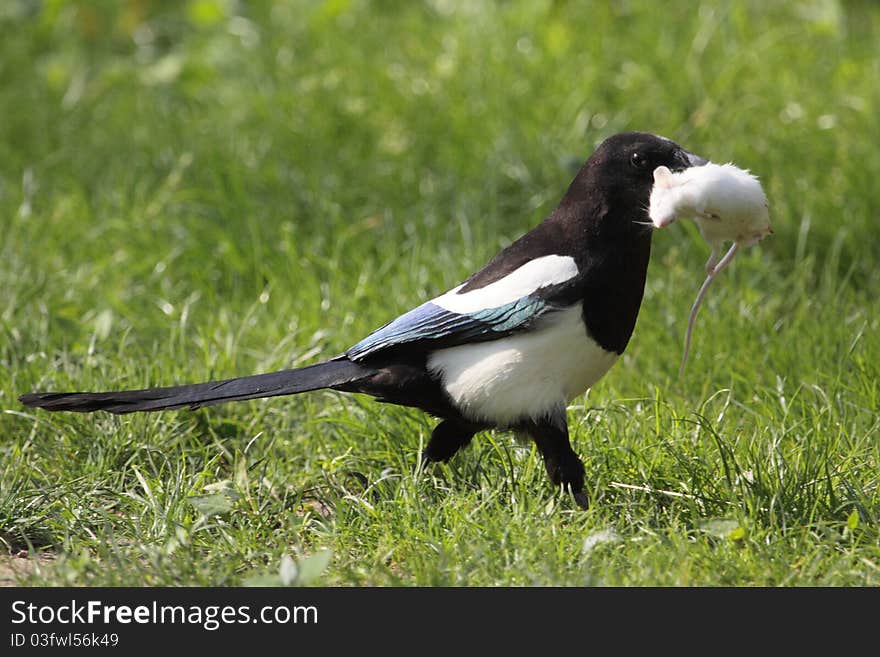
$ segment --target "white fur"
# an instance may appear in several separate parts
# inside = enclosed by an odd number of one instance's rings
[[[656,227],[662,228],[680,217],[693,217],[704,239],[715,248],[729,240],[746,246],[758,241],[772,232],[770,227],[768,202],[760,183],[756,177],[730,163],[721,165],[712,162],[702,166],[690,167],[679,173],[673,173],[666,167],[658,167],[654,172],[654,184],[650,198],[649,216]]]
[[[681,377],[686,364],[697,313],[707,290],[712,281],[735,257],[741,246],[752,245],[771,233],[768,202],[761,185],[756,177],[732,164],[719,165],[710,162],[702,166],[690,167],[679,173],[672,173],[665,165],[654,169],[654,184],[650,197],[649,215],[656,228],[662,228],[681,216],[692,217],[696,222],[702,236],[713,248],[706,266],[707,276],[692,306],[687,327],[684,350],[679,372]],[[734,242],[727,254],[719,260],[720,248],[724,242]]]
[[[618,354],[605,350],[588,336],[582,318],[582,303],[548,316],[536,330],[492,341],[459,346],[433,352],[427,360],[430,371],[440,374],[445,389],[465,416],[475,421],[488,421],[503,426],[528,418],[536,419],[563,411],[567,402],[590,387],[603,376],[618,358]]]
[[[462,294],[457,294],[463,284],[432,300],[433,303],[454,313],[465,314],[501,306],[531,294],[540,288],[545,286],[562,283],[578,275],[578,269],[574,259],[570,256],[548,255],[531,260],[497,281],[478,289]]]

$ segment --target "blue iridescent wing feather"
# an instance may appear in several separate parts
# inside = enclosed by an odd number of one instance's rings
[[[557,306],[537,296],[527,296],[502,306],[461,314],[447,310],[430,301],[402,315],[369,335],[348,350],[345,354],[353,361],[362,360],[381,351],[420,344],[432,348],[444,348],[466,343],[497,339],[528,327],[538,318],[554,310]]]

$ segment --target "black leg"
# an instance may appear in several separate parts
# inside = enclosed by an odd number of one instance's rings
[[[434,429],[430,440],[422,455],[422,463],[441,461],[448,461],[460,449],[468,444],[475,433],[483,429],[483,426],[466,422],[467,421],[446,419],[441,421]]]
[[[584,490],[584,467],[580,459],[570,446],[567,423],[564,415],[560,415],[543,421],[531,422],[523,426],[522,430],[531,436],[535,442],[544,460],[548,476],[555,486],[563,485],[571,491],[578,505],[584,508],[589,507],[589,500]]]

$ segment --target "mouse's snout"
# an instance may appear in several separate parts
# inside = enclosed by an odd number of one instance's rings
[[[651,215],[652,222],[656,229],[660,229],[664,228],[668,226],[674,222],[676,218],[674,214],[670,213],[655,213]]]

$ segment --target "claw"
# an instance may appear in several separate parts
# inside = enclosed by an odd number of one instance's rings
[[[588,509],[590,505],[589,497],[584,490],[573,493],[576,504],[583,509]]]

